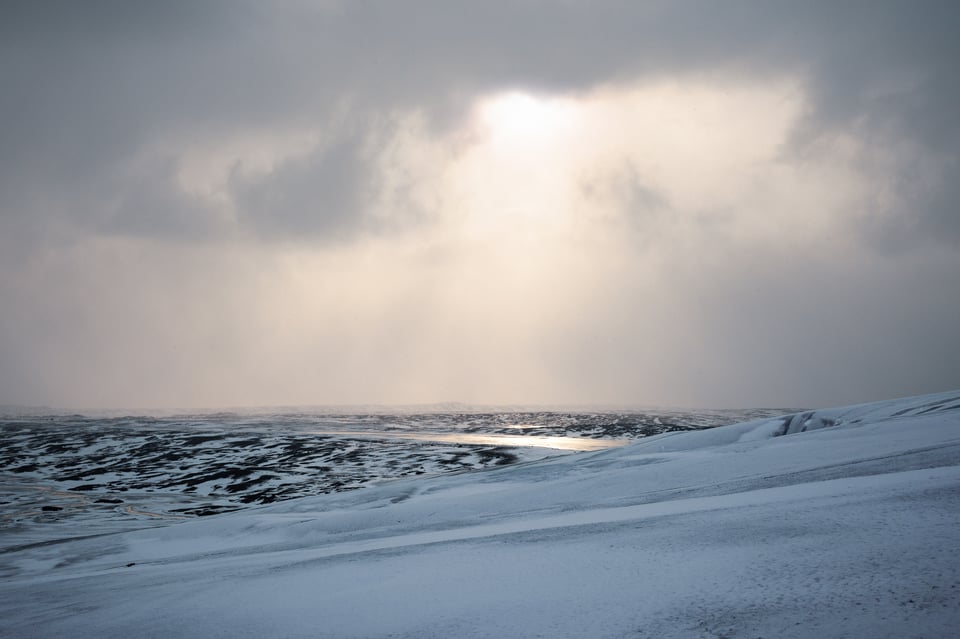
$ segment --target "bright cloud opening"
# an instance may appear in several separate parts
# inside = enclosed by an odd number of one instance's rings
[[[484,99],[478,107],[479,117],[496,143],[511,147],[517,152],[524,147],[547,143],[570,132],[578,123],[578,105],[573,99],[551,96],[536,96],[529,93],[516,91],[500,94]]]

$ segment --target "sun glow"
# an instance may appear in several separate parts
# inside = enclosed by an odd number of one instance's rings
[[[497,141],[516,146],[544,143],[573,129],[577,119],[577,108],[573,100],[556,97],[544,98],[521,92],[511,92],[494,96],[480,105],[480,120]]]

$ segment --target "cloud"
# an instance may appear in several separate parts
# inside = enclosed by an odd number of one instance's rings
[[[148,7],[119,2],[10,4],[0,30],[0,176],[0,400],[81,404],[274,403],[369,401],[592,401],[668,403],[830,403],[939,389],[960,384],[952,325],[959,314],[955,283],[960,242],[957,106],[955,3],[629,2],[530,2],[168,3]],[[535,140],[498,146],[477,109],[510,91],[568,105],[583,121]]]
[[[185,141],[218,130],[230,132],[331,120],[347,98],[361,123],[398,110],[417,108],[440,118],[462,110],[474,96],[512,85],[560,93],[580,92],[606,84],[685,74],[805,76],[812,99],[803,137],[808,140],[855,126],[860,137],[898,135],[943,155],[944,187],[954,182],[956,137],[949,122],[959,94],[950,63],[957,49],[948,26],[958,11],[951,3],[925,3],[920,10],[901,3],[726,3],[722,9],[707,3],[566,3],[518,2],[505,7],[472,2],[340,3],[283,6],[164,3],[163,7],[136,8],[113,2],[93,2],[79,9],[70,3],[15,4],[5,28],[3,76],[8,98],[4,108],[5,192],[14,195],[54,188],[71,194],[171,138]],[[917,227],[938,234],[954,226],[942,214]],[[352,198],[359,181],[348,177],[333,198]],[[352,144],[363,145],[362,135],[353,135]],[[276,176],[278,183],[297,178]],[[286,167],[293,174],[302,163]],[[255,215],[250,225],[262,229]]]
[[[328,147],[304,157],[292,159],[281,164],[268,174],[249,178],[236,174],[231,178],[230,190],[240,226],[247,226],[257,235],[268,237],[278,234],[294,237],[304,235],[311,237],[330,238],[352,229],[368,207],[375,187],[371,178],[375,168],[365,156],[365,148],[358,132],[343,136]]]

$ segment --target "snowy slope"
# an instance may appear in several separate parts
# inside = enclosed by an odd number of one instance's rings
[[[949,637],[960,623],[960,391],[767,419],[703,431],[660,435],[626,447],[432,479],[394,481],[360,491],[300,499],[161,528],[19,548],[0,555],[0,635],[14,637],[495,637]]]

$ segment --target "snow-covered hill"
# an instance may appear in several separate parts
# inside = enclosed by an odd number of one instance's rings
[[[0,554],[0,635],[16,637],[949,637],[960,625],[960,391],[760,420],[703,431],[660,435],[620,449],[572,455],[482,472],[386,483],[360,491],[300,499],[161,528],[17,548]]]

